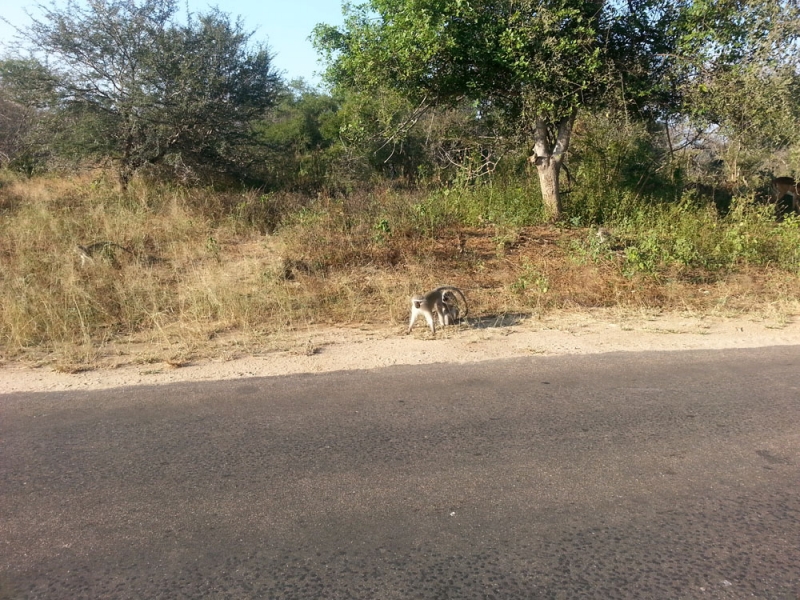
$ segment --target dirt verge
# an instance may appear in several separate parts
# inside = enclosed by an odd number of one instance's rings
[[[409,337],[397,326],[378,328],[315,328],[292,334],[282,346],[289,350],[258,352],[232,359],[203,359],[185,362],[122,363],[115,368],[104,368],[74,373],[57,372],[52,366],[38,367],[10,364],[0,367],[0,393],[105,389],[124,386],[162,384],[184,381],[204,381],[342,370],[369,369],[387,366],[438,363],[467,363],[485,360],[535,355],[581,354],[626,351],[669,351],[691,349],[718,349],[800,344],[800,320],[796,315],[772,314],[768,311],[733,317],[688,314],[597,310],[584,313],[553,313],[541,318],[506,317],[502,320],[483,319],[440,331],[434,340],[420,325]]]

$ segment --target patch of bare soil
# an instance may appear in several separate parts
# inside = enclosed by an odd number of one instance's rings
[[[55,371],[52,366],[34,367],[12,364],[0,366],[0,393],[43,391],[104,389],[126,386],[162,384],[186,381],[207,381],[341,370],[371,369],[388,366],[439,363],[465,363],[522,356],[578,354],[629,351],[671,351],[691,349],[718,349],[800,344],[800,321],[797,317],[763,311],[734,318],[693,314],[624,311],[615,308],[576,313],[549,313],[543,318],[506,316],[497,319],[485,318],[438,331],[435,339],[420,325],[407,337],[402,327],[314,328],[292,334],[281,345],[286,350],[255,352],[240,358],[163,361],[68,373]]]

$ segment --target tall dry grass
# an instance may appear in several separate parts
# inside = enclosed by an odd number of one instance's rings
[[[237,309],[243,295],[229,279],[220,249],[256,237],[257,229],[251,225],[245,231],[228,217],[231,205],[246,205],[251,198],[241,195],[233,198],[206,190],[192,190],[137,184],[124,194],[100,177],[20,179],[4,174],[0,186],[0,255],[2,262],[0,297],[0,335],[4,354],[12,356],[31,348],[92,347],[110,339],[146,331],[169,340],[207,334],[208,329],[246,324],[248,315],[271,308],[250,303],[246,310]],[[77,245],[86,246],[111,241],[88,259],[77,251]]]
[[[401,323],[408,317],[408,296],[446,282],[466,288],[475,315],[490,324],[508,314],[532,315],[556,309],[577,310],[603,306],[738,311],[769,303],[796,311],[800,288],[800,233],[795,219],[778,223],[762,210],[744,202],[724,218],[698,206],[637,205],[608,227],[615,233],[612,242],[599,243],[593,228],[541,224],[541,213],[527,201],[528,186],[480,187],[431,193],[400,193],[389,190],[362,191],[344,199],[182,188],[136,182],[123,194],[99,173],[66,178],[45,177],[28,180],[0,171],[0,342],[4,359],[43,355],[77,364],[90,364],[109,349],[142,342],[150,354],[161,357],[218,352],[222,341],[244,349],[267,345],[279,334],[324,324]],[[75,249],[106,241],[87,260]]]
[[[392,298],[409,294],[408,286],[383,275],[378,269],[398,264],[404,252],[379,237],[391,233],[369,224],[369,195],[353,204],[322,200],[312,208],[304,208],[307,199],[250,192],[217,192],[135,182],[124,194],[100,174],[64,178],[46,177],[29,180],[2,172],[0,179],[0,336],[3,358],[46,352],[66,356],[73,361],[91,362],[108,343],[128,339],[144,340],[164,353],[186,352],[227,331],[251,340],[320,323],[351,322],[374,317],[394,319],[394,311],[383,307]],[[88,258],[77,250],[93,246],[99,249]]]

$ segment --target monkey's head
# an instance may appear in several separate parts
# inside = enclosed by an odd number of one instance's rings
[[[442,297],[442,302],[449,305],[456,304],[458,303],[455,294],[451,291],[447,291],[443,292]]]

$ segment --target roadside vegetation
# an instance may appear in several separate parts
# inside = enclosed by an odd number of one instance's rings
[[[439,28],[454,18],[465,29],[437,47],[409,38],[404,18],[380,2],[379,20],[352,12],[342,32],[322,25],[314,36],[329,61],[328,92],[277,77],[267,46],[254,44],[243,25],[216,11],[180,24],[174,2],[99,0],[83,10],[60,11],[56,6],[24,34],[33,54],[0,59],[0,354],[3,360],[36,360],[81,368],[138,344],[148,348],[130,360],[168,360],[178,364],[198,355],[233,354],[278,346],[282,335],[328,325],[399,325],[408,318],[408,296],[446,282],[465,289],[483,325],[549,313],[607,307],[737,314],[767,308],[787,317],[800,311],[800,221],[787,198],[770,197],[770,177],[800,173],[795,128],[800,111],[793,3],[753,0],[736,9],[704,3],[647,3],[651,29],[629,15],[580,16],[597,2],[542,3],[562,20],[575,19],[561,50],[569,69],[552,52],[549,17],[529,32],[510,11],[511,25],[484,37],[495,44],[459,55],[459,37],[489,26],[479,4],[435,1],[413,34],[442,41]],[[456,67],[468,59],[493,65],[504,84],[471,82]],[[597,32],[612,32],[619,46],[596,47]],[[368,43],[377,34],[394,49],[390,58]],[[651,45],[625,46],[635,31],[652,36]],[[96,57],[113,57],[114,72],[98,72]],[[48,51],[51,63],[38,62],[35,51]],[[715,28],[699,27],[713,16]],[[425,60],[440,66],[425,72]]]

